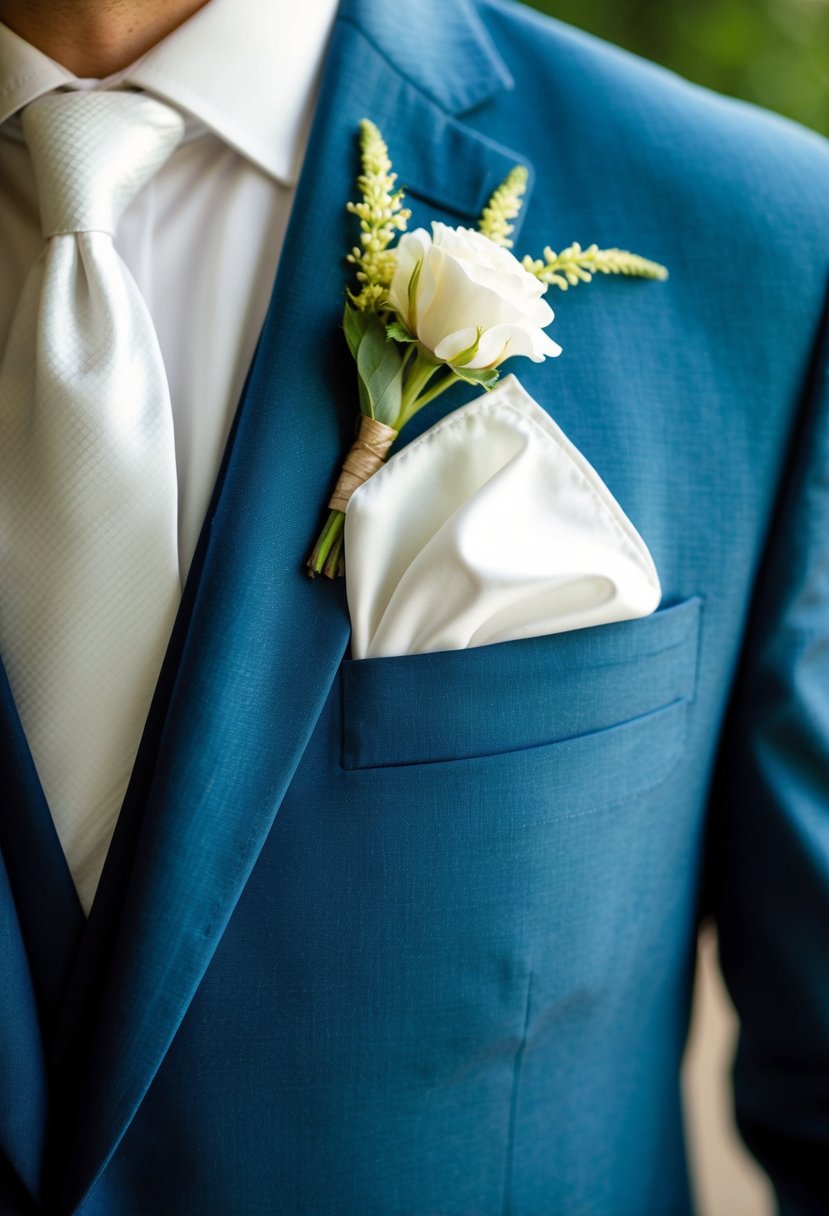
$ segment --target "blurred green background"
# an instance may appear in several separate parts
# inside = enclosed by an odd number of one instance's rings
[[[829,135],[829,0],[526,0],[536,8],[669,67],[688,78],[722,92],[747,99],[776,110]]]

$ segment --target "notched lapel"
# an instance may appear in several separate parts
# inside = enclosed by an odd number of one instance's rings
[[[364,21],[359,3],[351,4],[335,27],[313,129],[270,308],[238,420],[221,493],[216,497],[201,540],[202,567],[158,749],[155,776],[141,823],[119,823],[116,836],[135,834],[130,867],[118,876],[125,893],[113,945],[97,965],[107,979],[97,1010],[87,1009],[83,1075],[77,1102],[66,1112],[63,1210],[74,1211],[114,1152],[166,1053],[238,900],[321,711],[349,639],[343,584],[308,580],[302,566],[323,517],[322,507],[355,424],[355,373],[339,329],[346,274],[343,253],[353,241],[352,219],[343,210],[357,171],[356,132],[361,117],[375,120],[389,139],[401,183],[469,222],[520,155],[486,141],[446,113],[414,80],[404,78],[382,51],[373,0]],[[478,98],[506,85],[504,74],[470,87]],[[91,919],[105,919],[109,910],[96,902]],[[469,35],[478,47],[478,26]]]

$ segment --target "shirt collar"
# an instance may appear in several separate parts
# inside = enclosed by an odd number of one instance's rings
[[[294,184],[298,176],[322,63],[338,0],[267,0],[211,0],[201,9],[131,66],[99,83],[101,88],[140,87],[200,120],[237,151],[286,185]],[[77,86],[78,78],[0,23],[0,123],[37,97],[56,88]]]

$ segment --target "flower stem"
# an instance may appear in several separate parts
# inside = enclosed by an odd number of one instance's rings
[[[306,564],[309,576],[313,578],[321,573],[332,579],[338,574],[342,556],[344,523],[345,515],[343,511],[331,510],[314,548]]]
[[[403,392],[399,417],[393,425],[394,431],[398,431],[424,406],[437,397],[461,378],[447,365],[438,363],[421,347],[417,347]],[[331,509],[306,566],[309,576],[313,578],[320,574],[332,579],[343,573],[344,563],[344,531],[345,513],[341,510]],[[426,387],[441,367],[448,372],[430,388]],[[412,357],[407,353],[407,361]]]
[[[344,528],[341,526],[331,548],[323,568],[323,574],[330,579],[336,578],[344,574]]]
[[[410,343],[407,347],[403,357],[402,366],[404,376],[409,363],[410,363],[411,359],[415,354],[417,348],[415,343]]]
[[[453,385],[463,378],[449,369],[449,374],[440,381],[419,398],[415,403],[415,407],[409,413],[409,419],[415,413],[440,395]]]
[[[419,345],[416,357],[407,376],[402,395],[401,408],[397,420],[392,424],[398,432],[419,408],[418,398],[441,365]]]

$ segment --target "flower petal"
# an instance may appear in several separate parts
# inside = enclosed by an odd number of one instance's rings
[[[459,330],[446,336],[435,348],[434,353],[437,359],[450,363],[455,362],[455,358],[474,345],[479,331],[474,328],[468,328]],[[474,361],[468,366],[478,366]]]

